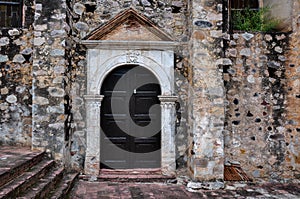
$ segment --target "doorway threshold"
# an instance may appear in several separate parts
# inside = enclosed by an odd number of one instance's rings
[[[162,175],[161,169],[102,169],[100,170],[100,174],[101,175],[97,176],[97,181],[106,182],[134,182],[151,183],[155,182],[168,183],[176,183],[176,177],[174,176],[170,176]]]

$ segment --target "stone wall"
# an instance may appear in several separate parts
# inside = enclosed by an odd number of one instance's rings
[[[0,33],[0,45],[1,49],[0,54],[0,130],[0,145],[5,144],[13,145],[17,144],[29,146],[31,145],[32,122],[31,117],[31,108],[32,100],[31,89],[32,75],[31,77],[32,61],[32,28],[33,16],[32,1],[26,0],[24,4],[25,15],[24,28],[1,28]]]
[[[236,33],[231,35],[227,41],[228,47],[226,51],[226,56],[231,59],[232,65],[223,66],[226,91],[227,106],[226,119],[225,144],[226,157],[227,161],[239,161],[244,169],[254,177],[278,176],[280,171],[283,171],[283,167],[286,145],[284,141],[285,133],[284,108],[285,92],[284,88],[285,82],[285,60],[287,59],[284,53],[288,44],[288,35],[280,33],[276,34],[246,33]]]
[[[293,6],[292,22],[293,32],[289,36],[289,45],[286,57],[287,57],[285,74],[286,80],[285,91],[286,89],[285,114],[285,121],[286,137],[285,135],[286,147],[287,149],[285,158],[286,162],[286,169],[289,170],[289,173],[294,173],[294,177],[300,179],[300,145],[299,141],[300,133],[300,62],[299,55],[300,43],[299,39],[300,35],[300,17],[299,13],[300,7],[300,2],[295,0]]]
[[[0,144],[14,144],[31,145],[31,103],[32,99],[30,91],[31,91],[31,80],[32,82],[31,73],[31,56],[32,52],[31,43],[31,32],[25,29],[12,29],[8,30],[1,30],[1,36],[0,40],[1,52],[0,58],[1,70],[0,76],[1,80],[0,85],[1,90],[0,107],[0,113],[1,117],[0,126]]]
[[[33,98],[32,96],[33,104],[32,110],[33,120],[33,131],[32,147],[35,149],[45,150],[50,153],[55,159],[60,160],[62,159],[65,152],[65,140],[67,141],[65,134],[65,128],[68,117],[67,108],[66,92],[65,88],[68,84],[68,80],[65,76],[66,67],[67,65],[65,55],[65,50],[68,26],[66,23],[66,5],[64,0],[47,1],[45,0],[35,0],[35,20],[33,25],[34,37],[33,44],[34,48],[33,57],[33,67],[32,71],[33,79],[32,88]]]
[[[189,109],[188,131],[190,138],[189,142],[188,161],[188,170],[193,179],[203,181],[210,181],[223,179],[224,163],[223,138],[224,116],[224,89],[222,77],[222,71],[219,70],[218,63],[223,64],[222,53],[222,22],[223,18],[222,11],[222,1],[196,1],[190,1],[189,7],[190,15],[190,24],[189,29],[190,33],[189,48],[189,66],[190,70],[189,77],[189,99],[188,97]]]
[[[287,33],[233,33],[226,36],[224,42],[226,59],[223,65],[223,74],[226,91],[226,110],[225,129],[224,133],[225,139],[225,155],[227,164],[239,162],[248,175],[254,178],[261,178],[277,180],[282,179],[291,179],[297,175],[299,171],[299,163],[297,160],[299,156],[297,148],[299,142],[296,137],[299,135],[299,115],[298,113],[299,101],[296,96],[299,95],[299,84],[297,83],[299,75],[297,71],[298,60],[295,56],[299,44],[295,40],[299,25],[295,20],[293,34]]]

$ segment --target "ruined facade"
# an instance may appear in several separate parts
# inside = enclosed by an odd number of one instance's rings
[[[1,49],[0,56],[1,74],[0,89],[0,145],[28,145],[35,149],[46,150],[52,157],[70,167],[88,174],[98,174],[100,167],[100,114],[103,97],[100,92],[102,82],[111,70],[117,67],[131,63],[145,67],[156,76],[160,84],[162,93],[158,97],[162,108],[161,169],[167,175],[176,175],[177,170],[184,168],[193,180],[205,181],[224,180],[224,165],[239,162],[244,171],[253,178],[284,180],[299,178],[300,157],[299,150],[300,112],[299,52],[300,2],[296,0],[280,1],[285,7],[278,30],[269,33],[233,31],[230,27],[228,2],[217,0],[159,0],[129,0],[65,1],[23,0],[22,27],[1,27],[0,42]],[[271,1],[259,1],[260,5],[267,4]],[[121,19],[125,23],[117,23]]]

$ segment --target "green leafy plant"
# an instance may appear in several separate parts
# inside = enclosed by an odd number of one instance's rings
[[[250,31],[257,31],[268,32],[276,30],[276,28],[280,22],[278,19],[273,18],[269,15],[270,9],[271,8],[264,7],[266,8],[261,8],[258,10],[249,9],[249,8],[242,10],[233,10],[232,12],[232,16],[231,21],[232,19],[233,30]]]

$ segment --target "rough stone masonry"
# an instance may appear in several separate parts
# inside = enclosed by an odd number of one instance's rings
[[[87,143],[86,101],[84,100],[87,90],[87,48],[81,42],[96,29],[106,24],[120,13],[131,8],[151,21],[159,29],[172,37],[173,41],[177,43],[174,53],[175,96],[177,96],[175,133],[176,169],[186,169],[192,180],[205,181],[224,180],[224,164],[239,163],[245,172],[254,179],[259,178],[270,180],[291,180],[300,176],[300,145],[299,141],[300,125],[300,75],[299,54],[300,4],[298,0],[287,1],[284,5],[292,7],[288,11],[289,20],[284,22],[288,31],[277,31],[271,33],[255,32],[234,32],[228,29],[228,1],[214,0],[92,0],[57,0],[53,1],[39,0],[24,0],[23,5],[23,26],[14,28],[0,27],[0,93],[0,145],[27,145],[35,149],[46,150],[52,157],[73,169],[84,171],[84,165]]]

